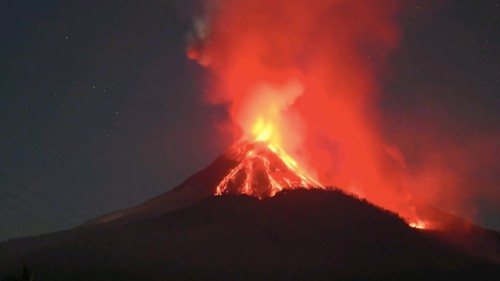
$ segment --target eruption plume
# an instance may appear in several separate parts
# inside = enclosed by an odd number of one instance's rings
[[[414,226],[422,227],[426,224],[416,215],[411,194],[405,190],[404,161],[399,151],[385,143],[379,133],[377,106],[378,93],[377,77],[383,71],[385,58],[398,44],[399,30],[394,20],[399,8],[395,1],[337,0],[304,1],[300,0],[257,0],[217,1],[206,1],[206,15],[196,19],[186,55],[212,70],[217,80],[207,97],[210,103],[226,105],[231,118],[226,126],[236,126],[235,141],[257,141],[266,143],[285,163],[293,161],[294,165],[285,165],[296,174],[290,177],[308,187],[336,186],[408,218]],[[235,170],[217,187],[217,194],[226,191],[241,170],[250,171],[255,164],[253,160],[258,159],[265,168],[267,163],[258,152],[250,149],[247,155],[253,164]],[[261,197],[265,194],[271,196],[284,187],[291,187],[296,184],[273,183],[273,176],[268,176],[270,190],[263,193],[253,191],[248,181],[240,192]]]

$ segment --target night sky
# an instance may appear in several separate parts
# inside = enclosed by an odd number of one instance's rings
[[[27,0],[23,1],[1,1],[0,110],[1,117],[0,158],[0,240],[48,232],[76,226],[93,217],[137,204],[168,190],[208,164],[232,142],[231,136],[217,131],[218,120],[228,118],[224,108],[210,105],[203,101],[203,94],[207,89],[208,72],[185,56],[186,35],[191,27],[193,13],[200,8],[196,1],[151,0],[147,1],[66,1]],[[470,179],[462,184],[487,192],[473,201],[477,209],[477,222],[500,231],[500,188],[499,129],[500,114],[500,1],[430,1],[405,1],[407,6],[400,16],[402,35],[400,47],[391,55],[387,73],[382,78],[381,105],[384,122],[384,135],[404,149],[411,164],[416,166],[428,151],[439,149],[439,144],[452,143],[468,151],[488,145],[494,161],[464,157],[471,167]],[[485,143],[471,140],[488,139]]]

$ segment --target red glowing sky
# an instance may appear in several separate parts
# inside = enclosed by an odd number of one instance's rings
[[[475,191],[458,188],[469,168],[471,159],[480,157],[489,164],[499,156],[491,153],[491,137],[484,140],[472,140],[460,147],[448,146],[446,150],[433,146],[432,132],[419,132],[419,150],[427,155],[417,164],[409,165],[406,157],[413,149],[396,145],[398,140],[387,138],[383,132],[390,122],[383,123],[380,102],[382,95],[379,81],[391,72],[386,63],[390,54],[397,50],[403,31],[398,21],[402,8],[398,1],[328,0],[315,1],[285,0],[274,1],[258,0],[208,1],[204,17],[196,18],[187,56],[197,60],[215,74],[211,82],[213,89],[206,97],[209,103],[227,106],[230,119],[221,124],[223,129],[231,131],[235,141],[249,134],[258,122],[270,123],[273,130],[273,141],[282,147],[312,175],[325,185],[337,186],[406,217],[419,217],[418,201],[423,199],[452,209],[467,210],[469,216],[473,216],[474,209],[465,203],[467,196],[474,196]],[[415,132],[402,132],[405,145]],[[484,192],[478,188],[477,193]]]

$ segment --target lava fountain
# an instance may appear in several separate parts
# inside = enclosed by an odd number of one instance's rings
[[[306,173],[293,158],[282,148],[283,139],[280,128],[284,127],[283,111],[302,91],[301,85],[297,82],[292,82],[283,87],[273,87],[269,85],[262,85],[255,90],[260,92],[252,94],[254,106],[249,108],[259,108],[257,112],[246,112],[242,111],[241,120],[249,120],[241,123],[245,133],[240,141],[236,144],[231,157],[240,163],[233,169],[229,173],[216,188],[217,195],[227,192],[233,192],[245,194],[261,198],[272,196],[283,189],[306,188],[324,188],[321,184]],[[284,101],[278,97],[287,97],[290,101]],[[280,91],[286,92],[284,96]]]

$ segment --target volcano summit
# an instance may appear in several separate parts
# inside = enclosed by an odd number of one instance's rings
[[[220,195],[224,193],[235,193],[244,194],[260,198],[273,196],[278,192],[284,189],[308,188],[322,188],[322,185],[306,175],[298,166],[297,163],[280,148],[264,142],[255,142],[251,143],[243,143],[236,145],[225,154],[231,158],[236,160],[239,164],[229,172],[227,176],[216,186],[216,195]]]
[[[237,143],[229,148],[210,165],[198,173],[190,177],[179,186],[170,191],[144,203],[138,206],[109,214],[90,221],[90,224],[118,219],[124,217],[135,217],[138,213],[158,214],[194,204],[215,195],[232,194],[242,194],[252,196],[261,199],[273,196],[280,191],[300,188],[305,189],[326,189],[322,185],[307,175],[289,155],[279,147],[263,141],[243,141]]]

